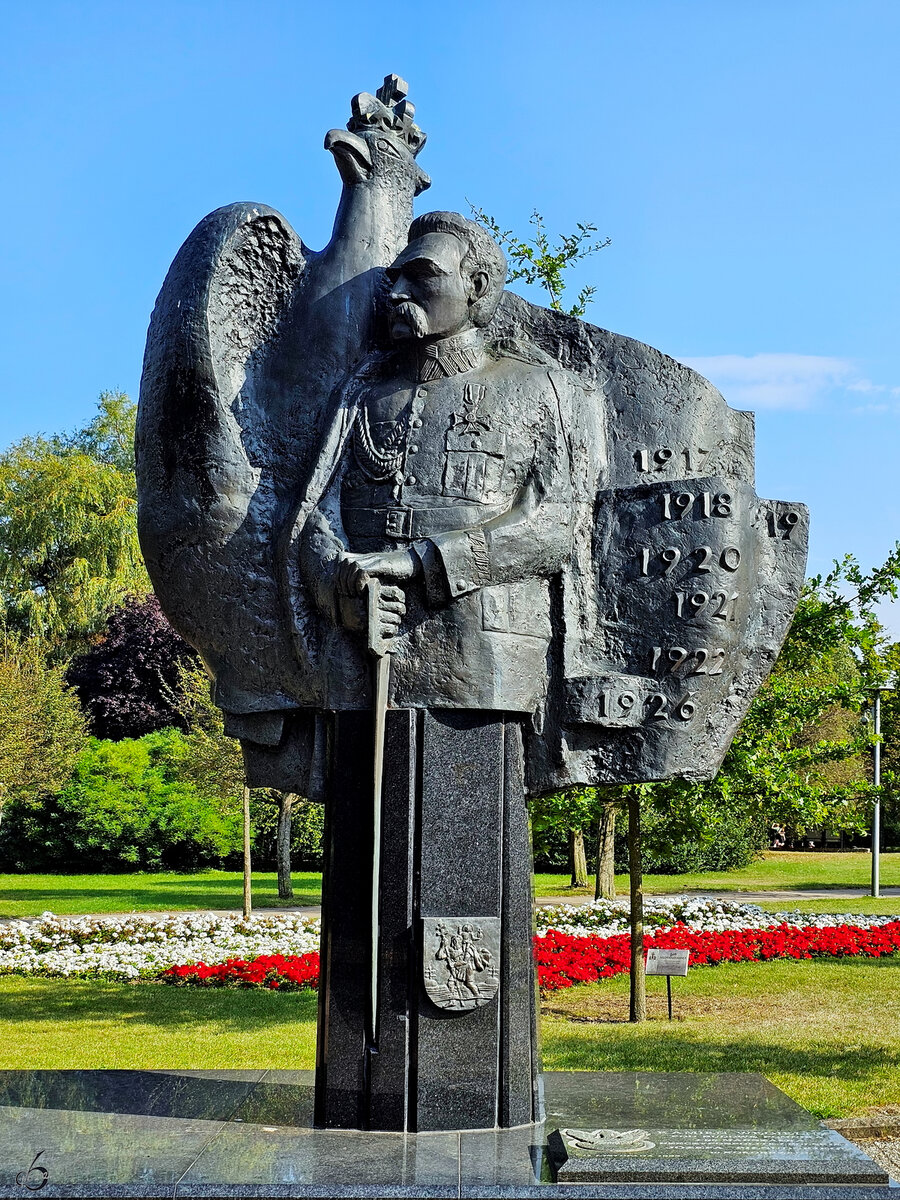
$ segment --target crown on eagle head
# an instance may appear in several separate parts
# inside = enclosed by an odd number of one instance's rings
[[[426,134],[414,123],[415,107],[408,99],[408,84],[396,74],[386,75],[383,83],[374,96],[366,91],[352,97],[351,104],[352,116],[347,125],[348,130],[355,133],[376,129],[390,131],[404,140],[415,156],[426,142]]]

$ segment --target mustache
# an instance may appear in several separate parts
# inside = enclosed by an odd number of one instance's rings
[[[423,310],[415,303],[408,301],[403,301],[391,310],[391,325],[401,322],[409,327],[414,336],[419,337],[424,336],[428,330],[427,317]]]

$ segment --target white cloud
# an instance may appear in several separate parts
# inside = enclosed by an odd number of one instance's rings
[[[681,358],[682,362],[706,377],[719,388],[731,406],[741,409],[807,409],[813,407],[829,393],[838,388],[861,391],[882,390],[859,377],[858,371],[851,360],[833,357],[785,353],[760,353],[751,356],[727,355]]]

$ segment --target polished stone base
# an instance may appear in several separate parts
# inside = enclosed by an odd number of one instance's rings
[[[900,1195],[868,1157],[837,1134],[823,1129],[811,1116],[758,1075],[571,1072],[546,1074],[546,1123],[502,1130],[402,1134],[312,1129],[313,1073],[281,1071],[37,1071],[0,1073],[0,1199],[40,1193],[41,1197],[198,1197],[291,1197],[528,1198],[569,1195],[595,1200],[885,1200]],[[565,1139],[597,1130],[644,1131],[653,1148],[629,1154],[577,1155]]]
[[[519,720],[496,713],[391,709],[386,718],[379,890],[377,1035],[371,1040],[373,720],[370,712],[335,713],[330,724],[315,1112],[317,1126],[354,1130],[424,1132],[516,1126],[531,1121],[538,1111],[535,1092],[538,1072],[531,905],[532,858],[522,775],[522,740]],[[461,954],[452,969],[437,931],[443,927],[449,937],[472,929],[474,963]]]

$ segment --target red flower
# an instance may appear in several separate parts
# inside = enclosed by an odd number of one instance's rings
[[[712,932],[694,931],[678,924],[667,931],[645,936],[645,947],[690,949],[690,966],[714,965],[721,962],[762,961],[780,958],[805,959],[817,957],[863,956],[878,957],[900,953],[900,920],[867,928],[849,925],[821,928],[814,926],[799,928],[792,926]],[[628,972],[630,968],[630,935],[619,934],[604,938],[594,935],[577,937],[551,929],[533,941],[540,989],[551,991]],[[235,959],[211,966],[201,963],[174,966],[161,973],[162,980],[176,985],[262,987],[277,990],[316,989],[319,982],[319,954],[309,953],[297,956],[262,955],[250,961]]]

